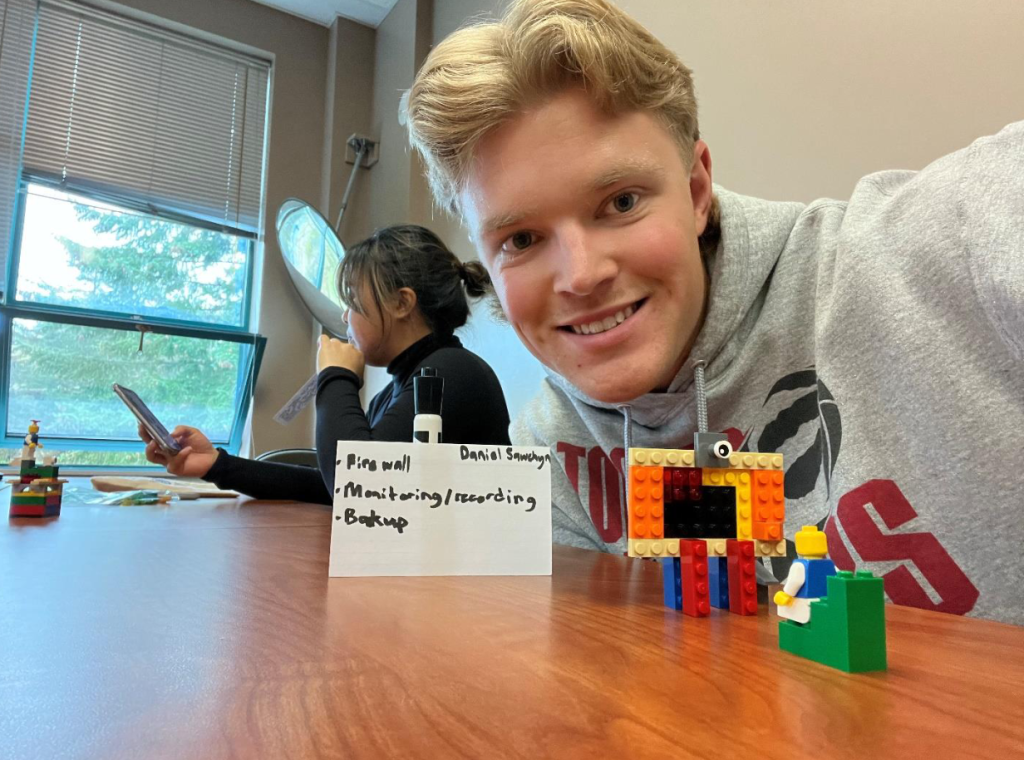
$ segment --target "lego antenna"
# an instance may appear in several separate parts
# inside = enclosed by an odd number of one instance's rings
[[[696,362],[694,370],[695,374],[695,383],[697,407],[697,432],[704,433],[708,431],[707,405],[704,372],[705,363],[702,359],[701,361]]]

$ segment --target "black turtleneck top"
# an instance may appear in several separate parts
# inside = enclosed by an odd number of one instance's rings
[[[464,348],[456,336],[431,334],[411,345],[390,363],[387,369],[393,381],[372,399],[365,414],[359,400],[360,378],[347,368],[329,367],[319,373],[316,400],[316,440],[319,468],[256,461],[233,456],[222,450],[204,479],[224,489],[235,490],[260,499],[284,499],[331,504],[335,471],[336,442],[340,440],[385,441],[412,441],[414,410],[413,380],[422,367],[433,367],[444,380],[442,415],[444,443],[508,445],[509,416],[501,386],[491,367],[481,358]]]

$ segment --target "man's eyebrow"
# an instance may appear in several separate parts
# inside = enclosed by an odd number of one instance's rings
[[[488,234],[517,224],[531,214],[536,213],[533,211],[518,211],[516,212],[508,212],[493,216],[485,220],[482,226],[484,234]]]
[[[592,183],[592,190],[597,191],[604,189],[628,177],[640,174],[652,175],[659,179],[665,176],[665,171],[661,166],[646,158],[630,158],[622,161],[597,176]]]

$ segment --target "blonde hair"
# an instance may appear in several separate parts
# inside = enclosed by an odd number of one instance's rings
[[[407,121],[411,144],[423,157],[436,203],[451,212],[459,213],[458,197],[464,186],[475,147],[487,133],[522,111],[524,107],[573,86],[582,86],[600,107],[611,113],[647,110],[660,118],[678,142],[687,168],[691,168],[694,143],[700,138],[691,69],[636,21],[607,0],[515,0],[499,22],[472,24],[453,33],[432,51],[416,76],[408,98]],[[715,201],[701,244],[718,244],[718,209]]]

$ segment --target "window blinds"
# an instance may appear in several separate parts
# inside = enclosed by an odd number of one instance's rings
[[[6,260],[13,236],[13,222],[18,184],[26,97],[31,56],[36,0],[0,0],[0,292],[5,291]]]
[[[43,0],[40,4],[22,164],[26,173],[58,181],[68,189],[108,196],[146,208],[202,219],[228,229],[255,234],[259,223],[269,63],[227,49],[82,4],[58,0]]]

